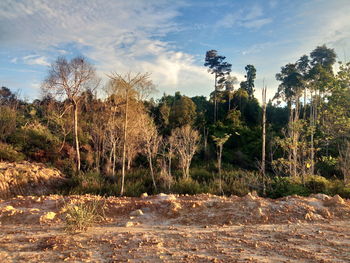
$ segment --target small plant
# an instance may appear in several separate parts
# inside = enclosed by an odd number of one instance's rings
[[[97,201],[91,201],[93,202],[74,204],[70,204],[65,206],[66,213],[65,222],[66,223],[65,230],[71,232],[76,232],[85,231],[96,223],[101,222],[105,219],[103,206]]]

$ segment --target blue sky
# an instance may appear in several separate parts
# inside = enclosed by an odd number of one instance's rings
[[[118,0],[59,0],[55,1],[45,0],[0,0],[0,86],[6,86],[15,91],[19,90],[22,97],[32,99],[40,96],[40,86],[46,75],[50,64],[59,56],[73,57],[77,55],[84,55],[94,64],[101,79],[106,80],[106,73],[114,72],[125,73],[129,71],[140,72],[149,72],[159,91],[157,98],[164,92],[172,95],[176,90],[189,96],[200,95],[208,96],[213,88],[213,76],[209,74],[203,64],[206,50],[217,49],[220,54],[226,56],[228,62],[232,63],[232,74],[242,80],[244,76],[244,67],[248,64],[253,64],[257,68],[256,97],[260,98],[260,90],[264,78],[268,88],[268,96],[272,97],[279,85],[274,76],[285,63],[296,61],[301,55],[308,54],[318,45],[324,44],[336,50],[339,60],[346,61],[350,55],[350,0],[344,0],[267,0],[243,1],[233,0],[211,1],[131,0],[126,1]]]

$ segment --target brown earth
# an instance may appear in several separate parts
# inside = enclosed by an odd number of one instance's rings
[[[52,194],[55,190],[59,184],[64,183],[65,179],[59,170],[54,168],[48,168],[43,164],[37,163],[33,163],[24,161],[16,163],[4,162],[0,162],[0,198],[5,198],[12,197],[18,195],[45,195]]]
[[[221,197],[210,195],[184,196],[160,194],[156,196],[146,196],[139,198],[103,198],[89,195],[64,197],[56,195],[36,197],[32,196],[18,196],[12,199],[0,200],[0,220],[1,224],[0,243],[0,262],[176,262],[350,262],[350,201],[337,196],[331,197],[320,194],[306,198],[295,196],[275,200],[260,198],[253,194],[242,197]],[[77,233],[64,232],[66,206],[91,201],[100,203],[105,209],[105,221],[83,232]]]

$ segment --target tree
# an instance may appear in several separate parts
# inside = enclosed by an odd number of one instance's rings
[[[172,105],[170,109],[169,120],[169,124],[170,124],[172,128],[180,127],[186,125],[191,125],[194,123],[196,115],[196,106],[194,102],[189,98],[187,96],[183,96],[178,93],[176,94],[175,95],[175,100]]]
[[[84,57],[76,57],[68,61],[63,57],[59,57],[51,66],[47,77],[43,84],[43,88],[45,92],[60,96],[66,97],[69,101],[73,108],[74,112],[73,118],[76,156],[76,171],[79,172],[81,167],[80,151],[78,129],[78,108],[81,95],[86,89],[92,85],[94,80],[96,80],[95,69]]]
[[[265,169],[266,153],[266,88],[267,87],[263,86],[262,91],[262,109],[263,114],[262,123],[262,153],[261,168],[261,172],[263,188],[263,195],[267,194],[266,193],[265,180],[265,173],[266,167]]]
[[[256,70],[254,66],[252,65],[248,65],[245,67],[246,73],[245,78],[246,76],[246,81],[242,82],[241,83],[241,88],[242,88],[248,92],[249,98],[253,98],[254,94],[254,81],[256,77]]]
[[[329,70],[330,71],[332,71],[332,67],[336,61],[336,54],[334,50],[334,49],[327,48],[326,45],[321,45],[323,46],[319,46],[311,52],[310,56],[312,60],[311,59],[311,64],[312,66],[316,66],[318,65]]]
[[[123,124],[122,147],[122,171],[121,190],[120,195],[124,195],[125,172],[126,168],[127,153],[129,156],[129,165],[131,160],[130,155],[134,156],[134,151],[129,147],[132,146],[139,145],[133,140],[129,140],[130,131],[133,131],[132,127],[129,127],[129,104],[133,102],[138,104],[137,97],[138,99],[138,91],[143,90],[148,85],[153,86],[153,84],[149,77],[150,75],[147,73],[144,74],[138,73],[134,75],[129,73],[124,76],[116,73],[112,73],[109,77],[111,80],[111,90],[114,92],[112,93],[120,96],[124,98],[123,104],[124,104]],[[137,113],[132,116],[134,118],[138,118]],[[132,109],[138,109],[138,107],[132,107]],[[143,124],[139,122],[140,126]]]
[[[188,125],[182,127],[174,129],[171,135],[171,142],[175,150],[178,154],[182,168],[183,172],[183,177],[188,180],[189,177],[189,170],[191,163],[193,157],[197,149],[198,144],[200,137],[199,133]]]
[[[208,71],[212,74],[214,74],[215,79],[214,90],[214,122],[216,122],[218,116],[216,115],[218,114],[217,103],[218,92],[223,88],[226,77],[231,71],[231,69],[232,65],[227,62],[224,62],[224,61],[226,57],[218,55],[217,51],[215,50],[210,50],[206,52],[206,54],[204,66],[208,66],[209,67]]]
[[[212,136],[212,138],[217,148],[217,155],[218,169],[220,181],[220,191],[223,193],[221,181],[221,170],[222,156],[223,146],[228,139],[230,138],[231,134],[227,134],[225,133],[223,137],[220,137]]]
[[[274,99],[281,98],[286,101],[289,111],[288,138],[285,142],[285,149],[288,153],[288,158],[289,174],[297,177],[298,157],[298,146],[300,131],[300,123],[299,119],[300,111],[300,100],[302,93],[302,83],[301,79],[302,77],[297,68],[297,64],[292,64],[290,63],[285,66],[281,68],[281,73],[276,74],[276,79],[281,81]]]
[[[160,136],[158,136],[158,132],[156,127],[153,121],[149,116],[145,115],[144,117],[142,135],[143,146],[142,150],[143,152],[147,157],[151,174],[153,185],[155,190],[157,190],[157,186],[156,184],[153,165],[153,161],[157,155],[158,153],[159,145],[161,141],[162,140]]]
[[[226,79],[225,82],[225,91],[227,94],[228,100],[227,98],[228,104],[228,111],[232,110],[231,109],[231,101],[234,90],[234,85],[238,83],[238,81],[237,77],[229,75]]]

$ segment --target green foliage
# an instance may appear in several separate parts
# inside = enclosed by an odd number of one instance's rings
[[[1,106],[1,103],[0,106],[0,141],[6,141],[7,137],[16,130],[16,119],[17,115],[15,110],[7,106]]]
[[[208,192],[208,188],[204,186],[206,185],[200,184],[196,181],[190,178],[180,178],[174,185],[172,189],[174,193],[183,194],[189,194],[193,195],[195,194],[204,193]]]
[[[306,187],[298,183],[292,182],[292,180],[288,177],[274,177],[271,183],[268,185],[267,190],[267,196],[271,197],[272,198],[279,198],[284,196],[293,195],[297,195],[306,196],[310,194],[310,193]]]
[[[305,181],[305,186],[309,191],[311,193],[328,193],[328,191],[330,188],[330,182],[325,178],[321,176],[308,176],[306,182]]]
[[[214,180],[214,174],[208,171],[207,169],[203,168],[192,168],[191,171],[191,178],[196,181],[200,183],[201,184],[207,184]]]
[[[172,128],[180,127],[186,125],[191,125],[194,123],[196,115],[196,106],[193,101],[189,98],[185,96],[182,96],[178,93],[176,97],[175,95],[175,100],[172,106],[171,106],[169,118],[169,123]]]
[[[250,192],[254,190],[259,191],[260,189],[260,180],[257,172],[253,171],[246,170],[240,169],[237,169],[233,170],[227,170],[223,172],[223,192],[227,195],[234,195],[243,196]]]
[[[103,221],[105,217],[104,212],[103,204],[98,201],[91,201],[86,203],[70,204],[65,206],[63,210],[66,210],[65,223],[65,230],[71,232],[75,232],[86,231],[90,227],[91,227],[96,223]]]
[[[22,153],[17,151],[13,146],[5,143],[1,143],[0,141],[0,161],[5,161],[14,162],[21,161],[25,159],[25,157]]]

